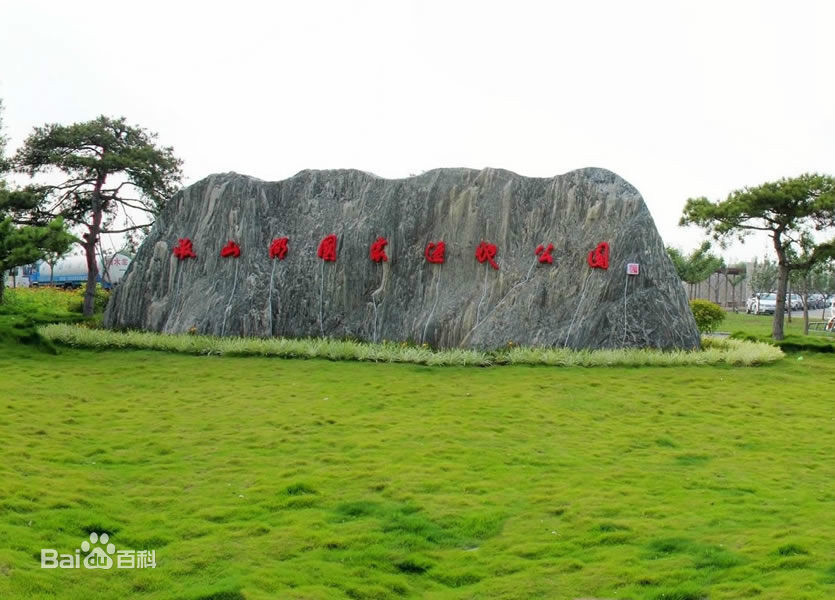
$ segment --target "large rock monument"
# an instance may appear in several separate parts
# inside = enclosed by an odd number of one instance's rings
[[[435,347],[496,348],[507,344],[580,348],[652,347],[693,349],[699,346],[699,334],[682,287],[643,199],[634,187],[607,169],[587,168],[551,178],[527,178],[501,169],[437,169],[414,177],[390,180],[356,170],[306,170],[281,182],[267,182],[234,173],[213,175],[181,191],[166,205],[107,307],[105,325],[111,327],[242,336],[322,336],[426,343]]]

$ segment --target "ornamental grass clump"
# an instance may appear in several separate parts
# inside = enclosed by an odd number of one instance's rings
[[[417,345],[387,341],[377,344],[356,341],[319,338],[257,338],[223,337],[191,334],[166,334],[138,331],[121,332],[69,324],[50,324],[39,328],[41,335],[52,342],[80,348],[153,350],[202,355],[259,356],[285,358],[316,359],[420,364],[430,366],[464,366],[521,365],[575,367],[661,367],[726,364],[736,366],[750,366],[771,363],[783,357],[781,349],[769,344],[744,340],[703,338],[701,350],[690,351],[625,348],[621,349],[577,350],[562,348],[540,348],[508,346],[493,352],[458,348],[434,350],[425,344]]]

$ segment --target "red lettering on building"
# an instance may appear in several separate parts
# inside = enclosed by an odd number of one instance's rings
[[[284,260],[288,252],[288,238],[285,237],[273,239],[269,248],[269,257],[272,259],[277,258],[280,260]]]
[[[370,246],[370,256],[371,260],[377,263],[383,262],[387,262],[388,258],[385,252],[385,247],[388,243],[387,239],[383,237],[378,237],[376,241]]]
[[[498,250],[496,245],[482,241],[477,248],[475,255],[477,260],[481,263],[488,262],[494,269],[498,270],[499,268],[498,264],[494,260]]]
[[[173,254],[181,261],[189,258],[195,258],[197,257],[193,249],[192,242],[189,238],[179,238],[177,246],[176,245],[173,250]]]
[[[236,258],[240,257],[241,253],[240,247],[233,241],[231,240],[221,249],[220,256],[225,258],[228,257]]]
[[[440,241],[436,243],[431,242],[426,246],[425,253],[425,257],[428,263],[441,264],[445,262],[445,241]]]
[[[539,263],[546,264],[553,264],[553,259],[551,253],[554,248],[553,244],[549,243],[547,248],[540,244],[536,249],[535,254],[539,257],[538,259]]]
[[[607,242],[600,242],[595,249],[589,252],[587,261],[590,267],[595,268],[608,269],[609,263],[609,246]]]
[[[318,257],[327,262],[336,262],[337,238],[336,234],[331,234],[322,239],[319,245],[317,252]]]

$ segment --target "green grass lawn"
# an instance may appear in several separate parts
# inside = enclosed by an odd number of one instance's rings
[[[5,341],[0,348],[0,598],[156,598],[215,599],[507,598],[820,599],[835,597],[835,393],[835,360],[831,354],[792,354],[774,364],[760,367],[572,368],[524,367],[476,368],[178,355],[163,352],[64,350],[57,356]],[[118,549],[155,549],[155,570],[41,570],[40,548],[72,553],[91,531],[107,532]]]
[[[718,330],[731,332],[741,330],[751,334],[758,335],[770,336],[772,331],[773,315],[750,315],[743,312],[737,313],[727,312],[724,320],[717,328]],[[792,317],[791,322],[786,319],[784,321],[784,332],[788,335],[792,334],[799,335],[803,334],[803,317]],[[809,313],[809,322],[821,320],[821,310],[816,310]]]

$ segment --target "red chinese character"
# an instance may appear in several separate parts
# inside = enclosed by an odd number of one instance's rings
[[[288,252],[288,238],[285,237],[273,239],[269,248],[269,256],[271,259],[276,258],[284,260]]]
[[[600,242],[594,250],[589,252],[587,260],[590,267],[595,268],[608,269],[609,263],[609,246],[607,242]]]
[[[316,254],[323,260],[327,262],[335,262],[336,260],[337,236],[334,234],[330,234],[321,241]]]
[[[385,252],[385,247],[388,243],[387,239],[383,237],[378,237],[376,241],[370,246],[370,256],[371,260],[377,263],[383,262],[387,262],[388,258]]]
[[[543,264],[545,263],[549,264],[553,264],[553,259],[551,253],[554,248],[553,244],[549,244],[547,248],[540,244],[536,249],[535,254],[539,256],[538,261]]]
[[[192,241],[188,238],[178,238],[178,245],[173,250],[173,254],[181,261],[188,258],[195,258],[197,257],[194,251],[193,252]]]
[[[498,270],[499,268],[494,259],[497,253],[497,246],[494,244],[490,244],[486,242],[482,241],[477,248],[475,255],[479,263],[484,263],[486,260],[494,269]]]
[[[425,253],[425,257],[428,262],[437,264],[441,264],[445,262],[445,242],[441,241],[437,243],[430,243],[426,246]]]
[[[222,249],[219,256],[226,258],[227,257],[239,258],[241,254],[240,248],[234,241],[230,240]]]

